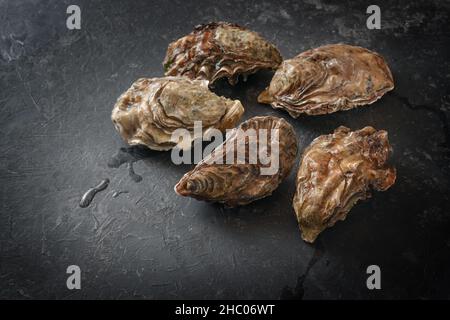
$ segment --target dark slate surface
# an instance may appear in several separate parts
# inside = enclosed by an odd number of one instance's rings
[[[366,8],[372,1],[349,2],[312,0],[304,1],[103,1],[12,1],[0,1],[0,179],[1,201],[0,230],[0,298],[302,298],[306,299],[367,298],[450,298],[449,174],[450,142],[449,128],[450,96],[449,32],[450,4],[443,1],[378,1],[382,11],[382,30],[366,29]],[[227,96],[241,99],[246,109],[245,117],[268,114],[282,116],[295,126],[301,151],[316,136],[329,133],[341,124],[356,129],[368,125],[387,130],[394,149],[393,159],[398,171],[397,183],[388,191],[374,194],[373,198],[354,207],[347,220],[324,232],[313,246],[301,240],[291,203],[297,166],[289,177],[272,196],[241,208],[233,210],[176,196],[172,187],[192,165],[175,166],[170,160],[170,153],[148,152],[145,159],[135,163],[135,169],[144,179],[136,184],[129,176],[126,167],[110,168],[107,164],[124,144],[111,124],[110,113],[115,100],[136,78],[162,75],[162,62],[168,43],[191,31],[194,25],[212,20],[224,20],[241,24],[259,32],[279,47],[284,57],[290,57],[304,50],[329,43],[344,42],[363,46],[381,53],[387,59],[395,78],[396,90],[371,106],[332,115],[291,119],[287,114],[256,103],[257,94],[269,83],[271,73],[260,73],[233,88],[222,82],[215,90]],[[109,187],[97,196],[88,209],[78,207],[81,194],[104,178],[112,180]],[[366,267],[372,264],[380,265],[382,273],[382,290],[369,291],[366,287]],[[66,9],[69,4],[79,4],[82,11],[82,29],[70,31],[66,27]],[[66,268],[74,263],[82,269],[82,290],[69,291],[66,287]],[[114,191],[129,191],[114,198]]]

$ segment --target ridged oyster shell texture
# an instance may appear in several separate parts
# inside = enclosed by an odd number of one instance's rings
[[[245,76],[256,72],[261,69],[276,69],[282,61],[282,57],[276,47],[268,42],[258,34],[238,25],[224,22],[218,22],[196,26],[193,32],[177,40],[169,45],[163,64],[166,76],[186,76],[192,79],[204,79],[209,80],[211,84],[220,78],[227,77],[230,84],[236,84],[239,75]]]
[[[352,131],[345,127],[338,127],[333,134],[320,136],[314,140],[304,152],[301,161],[296,180],[296,192],[292,203],[294,207],[303,239],[308,242],[313,242],[316,238],[325,228],[333,226],[339,220],[344,220],[352,207],[357,201],[365,199],[371,196],[370,190],[385,191],[394,184],[396,177],[396,169],[387,164],[388,158],[391,151],[387,132],[369,127],[356,131]]]
[[[294,163],[297,152],[297,139],[293,128],[288,122],[280,118],[269,116],[252,118],[242,123],[239,127],[234,129],[227,134],[227,138],[223,143],[213,150],[211,154],[198,163],[194,169],[185,174],[175,187],[175,191],[182,196],[189,196],[201,200],[222,203],[229,207],[243,205],[270,195],[288,175]],[[270,157],[270,161],[263,163],[259,157],[256,161],[251,161],[249,151],[256,149]],[[244,136],[249,137],[248,132],[253,129],[259,139],[248,139]],[[268,174],[263,173],[263,169],[267,169],[271,166],[277,170]],[[266,141],[262,142],[259,137],[261,132],[267,133]],[[243,146],[245,151],[241,159],[236,154]],[[231,165],[224,159],[235,159]],[[274,150],[274,140],[277,145],[277,151]],[[277,167],[273,166],[275,160]]]
[[[324,46],[306,51],[289,60],[285,60],[277,70],[268,88],[259,95],[258,100],[261,103],[271,104],[273,108],[280,108],[286,110],[292,117],[297,118],[300,114],[313,115],[327,114],[342,110],[347,110],[355,107],[372,103],[394,88],[394,81],[390,70],[384,58],[378,54],[364,48],[342,44],[333,44]]]
[[[235,127],[244,112],[244,108],[239,100],[233,100],[218,96],[208,89],[208,80],[192,80],[182,77],[164,77],[162,78],[142,78],[133,83],[131,87],[119,97],[112,111],[112,120],[117,130],[125,141],[131,145],[141,144],[155,150],[168,150],[174,147],[180,141],[171,141],[172,133],[176,130],[182,128],[189,130],[191,141],[182,141],[184,149],[188,149],[193,139],[202,138],[194,136],[194,127],[195,121],[201,121],[203,133],[210,128],[222,130]]]

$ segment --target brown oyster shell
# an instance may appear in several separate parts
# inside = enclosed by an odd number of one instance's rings
[[[188,129],[192,138],[188,141],[183,141],[185,149],[189,148],[193,139],[200,138],[193,135],[194,121],[202,121],[203,133],[210,128],[215,128],[223,131],[228,128],[233,128],[242,116],[244,109],[239,100],[232,100],[218,96],[208,89],[208,80],[192,80],[182,77],[164,77],[162,78],[142,78],[133,83],[131,87],[119,97],[112,111],[112,120],[117,130],[125,141],[131,145],[141,144],[155,150],[168,150],[174,147],[178,142],[171,141],[171,134],[177,129],[183,128]]]
[[[320,136],[314,140],[304,152],[301,161],[297,176],[296,187],[296,193],[293,200],[293,206],[295,210],[303,239],[308,242],[313,242],[316,238],[325,228],[333,226],[339,220],[344,220],[352,207],[358,200],[362,200],[371,196],[370,189],[385,191],[396,182],[396,169],[386,164],[391,150],[387,132],[369,127],[356,131],[352,131],[348,128],[342,126],[335,130],[333,134]]]
[[[166,76],[186,76],[192,79],[204,79],[209,80],[211,84],[220,78],[226,77],[231,85],[236,83],[239,75],[247,76],[261,69],[276,69],[282,61],[281,55],[275,46],[269,43],[258,34],[238,25],[224,22],[218,22],[196,26],[193,32],[171,43],[168,48],[163,64]]]
[[[358,106],[372,103],[394,88],[394,81],[390,70],[384,58],[376,53],[360,47],[341,44],[333,44],[324,46],[306,51],[291,59],[284,61],[276,72],[268,88],[259,95],[258,100],[261,103],[271,104],[273,108],[285,109],[292,117],[297,118],[300,114],[313,115],[327,114],[342,110],[347,110]]]
[[[229,207],[244,205],[256,200],[270,195],[287,176],[292,168],[297,152],[297,139],[293,128],[285,119],[269,116],[252,118],[242,123],[239,127],[232,130],[227,134],[227,139],[208,156],[203,159],[194,169],[184,175],[175,187],[175,191],[180,195],[187,196],[202,200],[222,203]],[[270,175],[262,174],[262,169],[270,166],[272,162],[263,165],[259,160],[252,164],[249,160],[249,150],[256,147],[255,142],[250,139],[245,139],[245,159],[244,164],[224,164],[216,164],[218,158],[226,159],[227,152],[237,159],[236,153],[238,144],[243,145],[242,136],[250,129],[254,129],[257,137],[261,129],[267,129],[269,134],[267,141],[272,141],[274,136],[269,129],[278,129],[279,140],[278,151],[272,154],[278,155],[278,169],[275,173]],[[274,148],[269,144],[259,144],[267,146],[266,154],[270,154]],[[227,149],[231,145],[235,145],[234,151]]]

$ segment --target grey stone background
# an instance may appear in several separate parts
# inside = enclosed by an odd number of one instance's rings
[[[0,299],[147,298],[261,298],[348,299],[450,298],[449,125],[450,99],[449,30],[450,6],[448,1],[280,1],[142,1],[89,1],[1,0],[0,8]],[[256,96],[270,81],[271,74],[263,71],[232,88],[223,81],[215,88],[218,93],[241,100],[246,108],[245,118],[267,114],[283,117],[295,126],[301,151],[318,135],[330,133],[341,124],[356,130],[367,125],[387,130],[394,149],[392,160],[398,169],[397,182],[392,188],[356,205],[345,221],[324,232],[313,246],[301,240],[291,203],[297,166],[272,196],[241,208],[231,209],[176,196],[172,188],[191,165],[174,166],[168,152],[142,152],[134,168],[144,178],[139,184],[131,180],[125,166],[110,169],[107,164],[124,144],[110,122],[110,112],[117,97],[139,77],[154,77],[163,75],[161,63],[170,42],[191,31],[196,24],[222,19],[241,24],[259,32],[278,47],[286,59],[304,50],[325,44],[341,42],[363,46],[378,52],[386,58],[394,75],[396,88],[373,105],[331,115],[293,119],[285,113],[257,103]],[[77,205],[82,193],[105,177],[111,180],[109,188],[97,195],[90,207],[83,209]],[[382,290],[369,291],[366,287],[366,267],[371,264],[380,265],[382,273]],[[66,267],[73,263],[82,269],[82,290],[69,291],[66,287]],[[382,9],[382,30],[366,29],[366,7],[377,3]],[[67,30],[66,9],[69,4],[78,4],[82,11],[82,30]],[[114,198],[114,191],[129,191]]]

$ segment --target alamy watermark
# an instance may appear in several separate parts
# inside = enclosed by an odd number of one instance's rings
[[[279,129],[260,129],[256,130],[251,128],[244,130],[239,128],[226,130],[226,138],[223,142],[223,135],[220,130],[213,128],[208,128],[203,132],[202,121],[194,121],[193,132],[183,128],[176,129],[171,136],[171,141],[177,144],[171,151],[171,159],[174,164],[196,164],[202,160],[209,164],[260,164],[260,175],[272,175],[277,173],[279,168]],[[202,150],[202,142],[214,140]],[[186,152],[191,148],[193,152]],[[192,148],[191,141],[194,141]]]
[[[79,6],[77,5],[69,5],[66,10],[66,13],[71,15],[69,15],[66,20],[66,25],[69,30],[80,29],[81,29],[81,10]]]
[[[371,5],[367,7],[366,13],[371,15],[367,18],[366,23],[367,28],[371,30],[374,29],[381,29],[381,10],[379,6],[377,5]]]
[[[367,267],[366,273],[371,275],[367,278],[366,285],[369,290],[373,290],[375,289],[380,290],[381,288],[381,270],[379,266],[377,265],[371,265]]]
[[[71,275],[66,279],[66,285],[69,290],[73,290],[75,289],[80,290],[81,288],[81,270],[79,266],[75,265],[71,265],[67,267],[66,272],[66,273]]]

